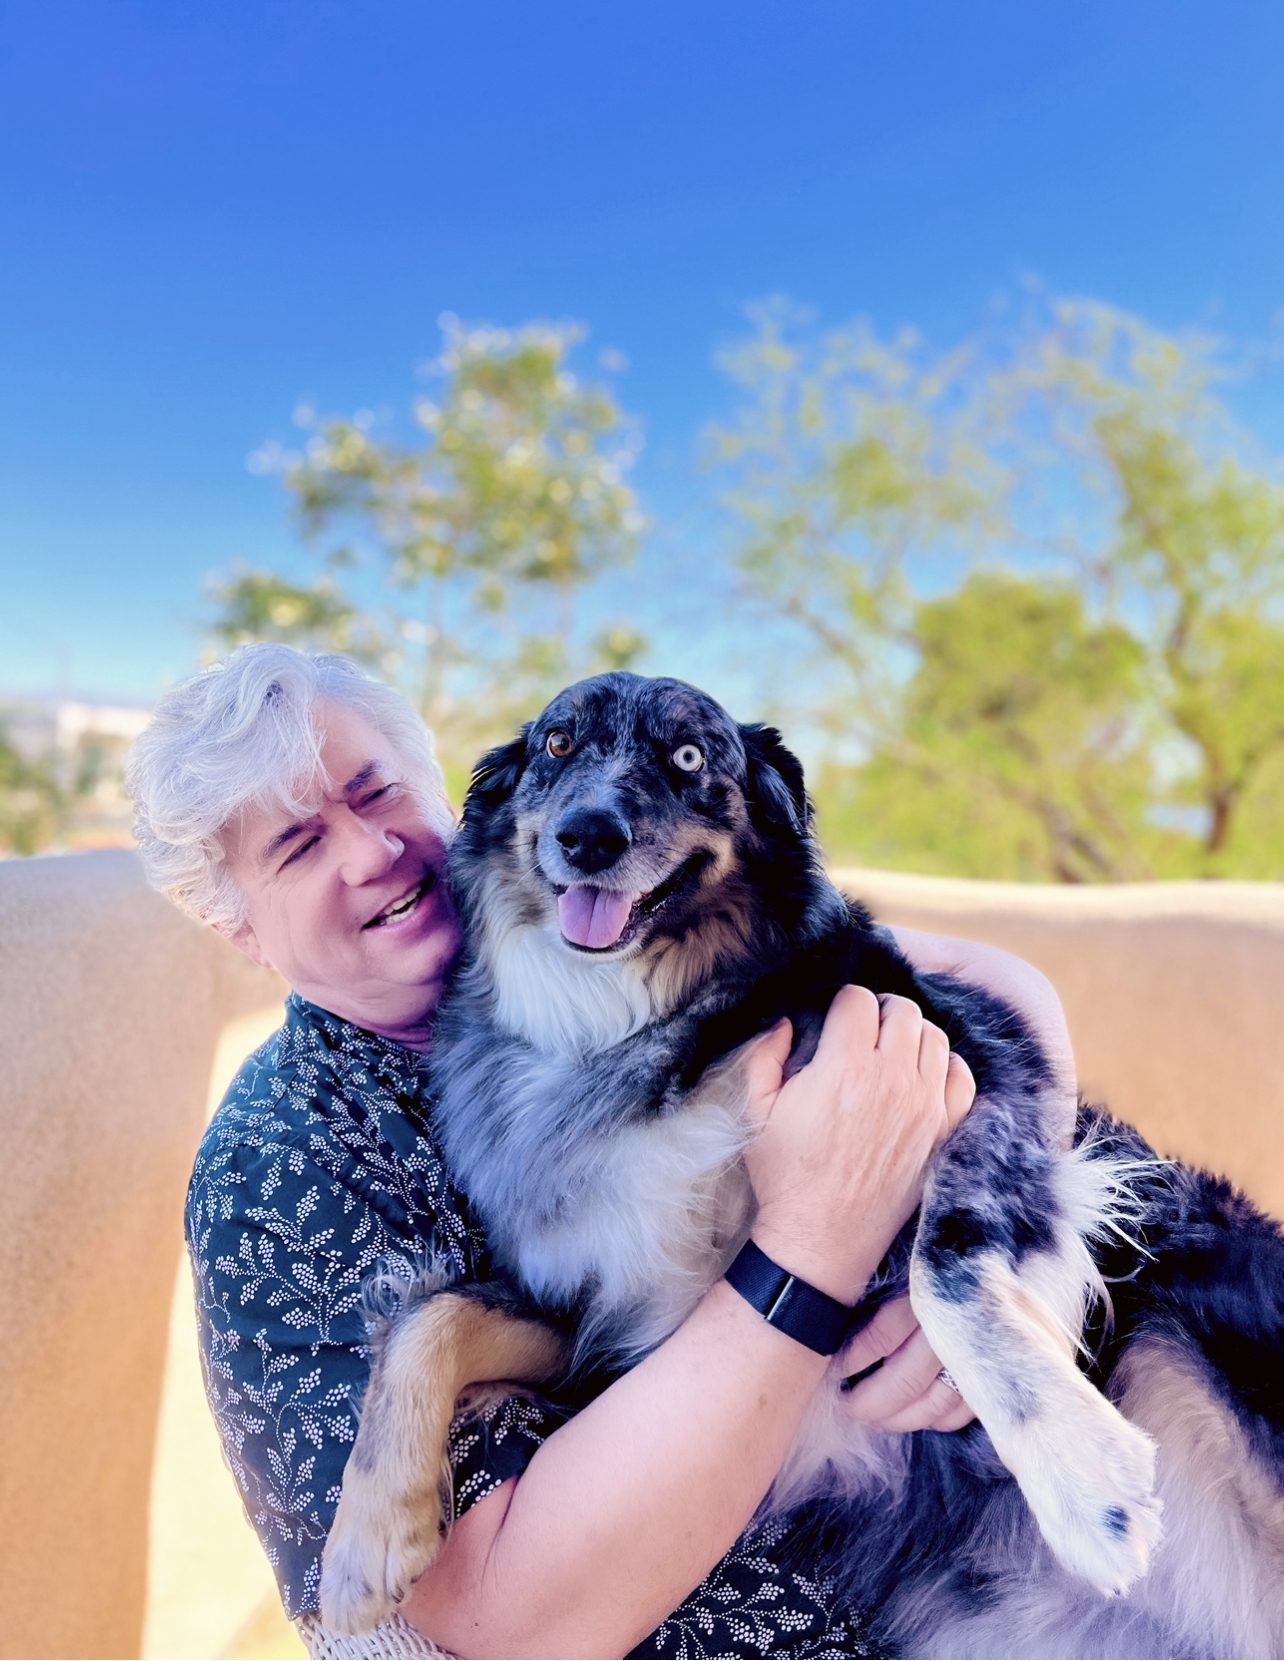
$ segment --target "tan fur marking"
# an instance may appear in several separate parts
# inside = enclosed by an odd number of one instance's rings
[[[1251,1446],[1232,1414],[1211,1392],[1200,1365],[1162,1339],[1134,1343],[1114,1378],[1124,1412],[1158,1440],[1158,1488],[1165,1501],[1168,1529],[1151,1574],[1138,1588],[1137,1597],[1160,1616],[1177,1617],[1181,1629],[1198,1637],[1204,1654],[1279,1655],[1284,1652],[1284,1489]]]
[[[1060,1360],[1072,1355],[1076,1344],[1048,1304],[1028,1290],[1019,1279],[1013,1279],[1008,1285],[995,1288],[996,1300],[1008,1319],[1022,1329],[1026,1340],[1033,1347],[1044,1349],[1050,1358]]]
[[[459,1394],[468,1387],[501,1379],[544,1384],[565,1370],[563,1341],[550,1328],[445,1292],[400,1314],[375,1365],[363,1404],[357,1437],[344,1476],[339,1506],[324,1551],[320,1593],[324,1625],[344,1634],[368,1630],[385,1617],[436,1557],[449,1497],[448,1433]]]

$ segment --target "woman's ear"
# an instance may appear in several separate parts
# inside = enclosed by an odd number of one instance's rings
[[[802,765],[784,743],[775,727],[753,724],[741,726],[740,731],[746,749],[748,782],[747,795],[751,818],[758,828],[769,833],[785,831],[798,836],[806,835],[811,824],[812,808],[806,790]]]
[[[228,940],[253,962],[261,967],[268,968],[273,967],[264,953],[253,928],[250,922],[246,921],[234,927],[217,923],[212,924],[216,932]]]

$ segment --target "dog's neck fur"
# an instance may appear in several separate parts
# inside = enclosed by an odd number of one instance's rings
[[[592,1053],[611,1048],[645,1027],[661,1014],[646,981],[630,961],[599,963],[576,956],[547,926],[518,925],[485,930],[478,943],[480,959],[486,963],[493,990],[494,1018],[498,1027],[546,1052],[561,1055]]]
[[[554,927],[517,920],[493,891],[483,896],[475,942],[475,956],[491,983],[496,1025],[551,1055],[587,1055],[612,1048],[677,1009],[707,980],[720,953],[732,946],[728,927],[700,928],[700,938],[669,950],[608,962],[582,957],[568,948]]]

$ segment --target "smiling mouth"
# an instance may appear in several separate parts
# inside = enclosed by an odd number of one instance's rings
[[[659,885],[645,894],[581,885],[564,888],[553,885],[558,899],[559,924],[564,942],[573,949],[590,955],[618,950],[632,942],[642,924],[657,917],[679,892],[691,885],[708,862],[709,856],[702,851],[688,857]]]
[[[401,922],[413,914],[421,902],[436,885],[437,872],[430,869],[416,888],[388,906],[362,926],[363,931]]]

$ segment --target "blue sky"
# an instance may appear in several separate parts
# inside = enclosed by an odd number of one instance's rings
[[[619,393],[646,422],[647,447],[636,481],[663,522],[701,499],[692,469],[696,435],[728,396],[712,358],[740,330],[744,302],[784,292],[835,324],[862,313],[885,328],[910,321],[943,343],[975,326],[992,296],[1036,272],[1054,291],[1102,296],[1170,328],[1197,322],[1243,337],[1262,337],[1284,310],[1284,9],[1275,0],[1081,3],[654,0],[632,7],[570,1],[480,4],[81,0],[11,0],[0,9],[0,192],[6,248],[0,267],[0,567],[0,693],[70,690],[143,702],[196,665],[203,575],[238,560],[306,573],[278,485],[247,472],[246,458],[265,438],[289,438],[291,408],[304,397],[328,412],[409,403],[415,367],[435,350],[440,312],[511,325],[533,317],[580,318],[630,362]],[[1242,414],[1278,449],[1284,449],[1279,377],[1238,394]]]

